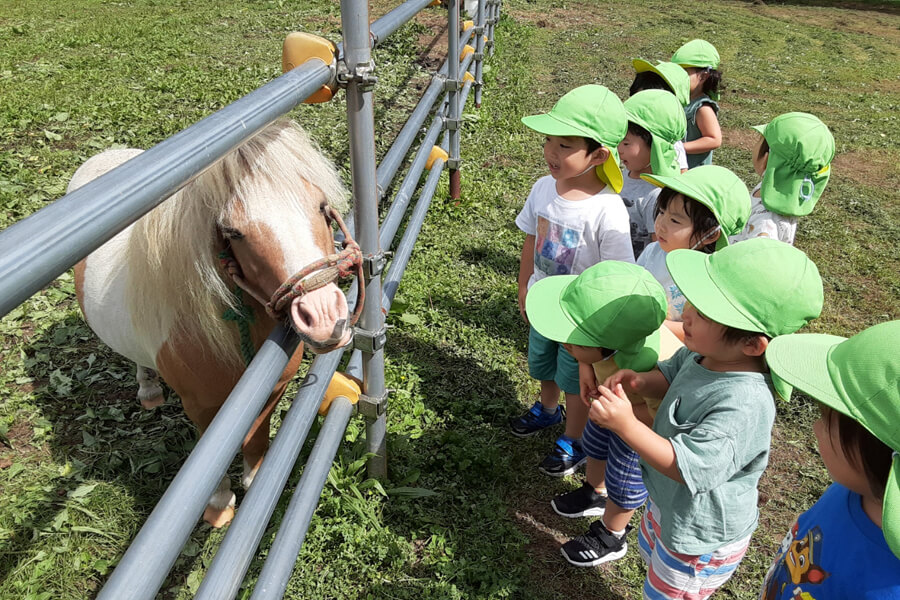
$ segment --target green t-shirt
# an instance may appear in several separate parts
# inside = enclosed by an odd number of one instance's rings
[[[686,484],[678,483],[641,461],[643,479],[652,501],[660,510],[661,540],[672,551],[693,555],[705,554],[750,535],[758,525],[757,483],[767,464],[775,408],[770,375],[753,372],[712,372],[698,363],[702,356],[683,348],[666,361],[661,361],[658,366],[670,385],[654,420],[653,431],[671,441],[676,454],[678,468]]]

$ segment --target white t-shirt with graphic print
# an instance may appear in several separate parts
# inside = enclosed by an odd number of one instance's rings
[[[534,271],[528,283],[528,289],[535,282],[547,276],[566,274],[576,275],[603,260],[617,260],[634,263],[630,232],[630,222],[628,212],[620,196],[607,187],[597,194],[583,200],[573,201],[562,198],[556,191],[556,180],[548,175],[538,180],[533,186],[523,208],[515,220],[516,225],[527,234],[535,236]]]

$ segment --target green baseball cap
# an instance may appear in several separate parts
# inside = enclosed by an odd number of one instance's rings
[[[531,325],[543,336],[558,342],[617,350],[616,363],[620,368],[651,367],[656,363],[659,350],[659,336],[657,331],[667,315],[667,301],[663,288],[647,270],[637,265],[608,259],[592,266],[578,275],[562,275],[546,277],[533,284],[526,297],[526,310]]]
[[[893,553],[900,559],[900,425],[900,356],[897,352],[897,341],[900,337],[900,321],[895,320],[871,327],[850,338],[819,334],[795,334],[772,340],[766,351],[766,359],[772,372],[793,386],[833,409],[853,419],[894,451],[893,458],[884,496],[882,529],[886,540]]]
[[[594,139],[610,151],[610,157],[601,165],[597,167],[597,176],[612,187],[617,194],[622,189],[623,181],[620,169],[617,147],[627,133],[627,120],[621,100],[603,85],[591,84],[573,89],[561,98],[548,113],[523,117],[520,121],[528,127],[543,134],[563,137],[574,136]]]
[[[750,215],[751,207],[750,196],[746,186],[740,178],[728,169],[717,165],[703,165],[676,175],[668,176],[659,176],[655,174],[642,174],[642,178],[659,187],[667,187],[703,204],[710,209],[719,224],[722,233],[716,243],[716,250],[726,247],[729,243],[727,238],[742,231]]]
[[[663,90],[648,89],[636,93],[624,102],[625,109],[628,120],[642,127],[652,135],[651,154],[651,166],[653,174],[666,176],[681,174],[674,145],[685,137],[687,125],[684,109],[675,96]]]
[[[665,62],[661,61],[654,65],[642,59],[634,59],[632,63],[636,73],[651,71],[659,75],[666,82],[682,105],[685,106],[690,103],[690,78],[686,71],[679,65],[673,62]]]
[[[674,250],[667,254],[666,264],[676,285],[686,298],[701,314],[719,324],[775,337],[795,332],[821,313],[824,298],[822,282],[816,265],[800,250],[786,243],[768,238],[753,238],[730,246],[711,254],[687,250]]]
[[[798,217],[808,215],[814,208],[830,179],[830,166],[835,154],[834,138],[826,125],[814,115],[800,112],[793,112],[780,115],[767,124],[753,127],[765,137],[769,147],[769,154],[760,192],[763,205],[769,210],[779,214]]]
[[[710,43],[701,39],[695,39],[681,46],[671,57],[671,62],[679,65],[683,67],[700,67],[705,68],[718,69],[720,58],[719,54],[714,46]]]

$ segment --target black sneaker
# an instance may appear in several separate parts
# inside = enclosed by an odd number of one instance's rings
[[[561,553],[569,563],[576,566],[591,567],[623,557],[627,551],[626,537],[632,528],[629,524],[626,528],[625,532],[620,539],[609,532],[600,519],[591,524],[588,532],[565,543],[561,548]]]
[[[574,473],[578,468],[586,462],[586,454],[582,448],[581,441],[573,439],[563,435],[556,440],[553,451],[543,459],[539,466],[539,470],[548,475],[556,477],[560,477]]]
[[[561,516],[571,518],[595,516],[600,516],[604,514],[607,496],[596,492],[593,486],[585,481],[580,488],[557,496],[551,501],[551,505],[555,512]]]
[[[541,402],[537,400],[529,410],[519,417],[512,419],[510,423],[511,431],[516,437],[527,437],[537,433],[546,428],[560,423],[564,420],[565,414],[565,409],[561,406],[557,406],[555,412],[548,414],[543,411],[543,406]]]

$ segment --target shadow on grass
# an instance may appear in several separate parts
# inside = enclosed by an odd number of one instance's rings
[[[23,348],[33,388],[33,401],[53,432],[40,451],[51,455],[40,462],[52,469],[55,464],[71,474],[41,479],[42,495],[35,495],[31,487],[26,488],[28,513],[18,520],[0,551],[0,581],[37,552],[44,535],[64,534],[72,523],[53,523],[65,512],[70,493],[83,484],[107,483],[115,487],[91,496],[90,528],[110,537],[102,545],[102,556],[92,556],[91,561],[102,557],[112,566],[131,541],[121,537],[136,534],[135,524],[141,524],[165,491],[196,443],[196,430],[184,414],[178,397],[168,389],[166,404],[151,410],[142,410],[137,399],[133,363],[115,354],[96,339],[79,316],[70,315],[50,328],[33,336]],[[114,516],[106,515],[108,501],[130,514]],[[108,574],[95,573],[96,581],[83,583],[87,588],[100,587]],[[238,458],[228,471],[236,482],[241,468]],[[115,494],[115,500],[104,496],[109,493]]]

